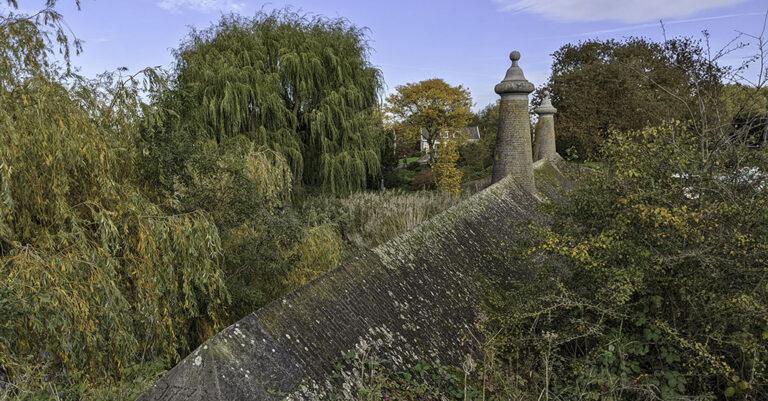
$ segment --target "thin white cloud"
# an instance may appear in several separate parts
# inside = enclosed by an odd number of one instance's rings
[[[616,28],[605,29],[564,35],[560,35],[540,37],[541,38],[565,38],[587,36],[592,36],[624,32],[653,28],[660,30],[662,26],[660,22],[655,22],[632,25],[628,25]],[[761,16],[767,15],[764,13],[752,12],[754,13],[745,13],[721,15],[708,17],[674,20],[663,20],[663,26],[672,26],[676,25],[710,21],[714,20]]]
[[[701,11],[737,4],[745,0],[493,0],[501,6],[502,10],[514,13],[530,13],[540,15],[550,19],[569,22],[613,20],[628,23],[637,23],[669,18],[686,17]]]
[[[231,0],[161,0],[157,3],[160,8],[170,11],[176,11],[189,10],[206,13],[213,12],[237,12],[242,10],[244,6],[242,2]]]

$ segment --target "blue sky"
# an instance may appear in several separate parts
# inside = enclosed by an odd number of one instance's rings
[[[257,10],[292,7],[306,12],[347,19],[358,26],[367,27],[373,49],[372,62],[383,71],[388,93],[401,84],[439,76],[452,84],[462,84],[470,89],[477,109],[494,101],[493,86],[502,78],[509,63],[508,54],[513,48],[522,52],[521,65],[529,79],[537,85],[546,81],[551,63],[551,54],[563,44],[591,38],[643,36],[658,40],[662,38],[659,20],[664,19],[667,37],[686,35],[700,36],[704,28],[712,34],[713,47],[721,46],[736,35],[736,30],[759,35],[768,6],[765,0],[487,0],[378,0],[275,0],[268,2],[243,0],[82,0],[82,11],[76,11],[71,0],[59,0],[61,10],[74,33],[85,41],[84,53],[73,60],[85,75],[90,75],[124,66],[134,70],[149,66],[170,66],[173,59],[171,53],[192,26],[202,28],[216,21],[222,13],[230,12],[251,15]],[[754,52],[753,47],[733,54],[723,61],[735,64],[743,57]],[[41,1],[21,1],[21,5],[30,11]]]

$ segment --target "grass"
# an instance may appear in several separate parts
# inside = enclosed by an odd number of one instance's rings
[[[457,203],[461,198],[434,191],[419,191],[409,192],[401,190],[391,190],[383,192],[368,192],[355,194],[341,201],[349,214],[350,219],[346,234],[347,239],[356,245],[367,248],[372,248],[394,238],[399,235],[412,229],[418,225]]]
[[[399,161],[400,164],[403,164],[407,165],[413,162],[419,161],[418,160],[422,157],[419,155],[415,155],[417,156],[413,156],[401,159]]]

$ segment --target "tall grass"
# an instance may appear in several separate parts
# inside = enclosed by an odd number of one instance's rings
[[[457,203],[461,198],[438,192],[428,191],[409,192],[396,190],[381,192],[368,192],[355,194],[341,201],[348,214],[349,219],[345,228],[345,236],[348,241],[357,246],[368,248],[372,248],[390,240],[414,228],[420,224]]]

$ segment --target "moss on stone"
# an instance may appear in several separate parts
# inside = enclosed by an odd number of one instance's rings
[[[476,324],[484,283],[511,279],[530,267],[520,264],[515,252],[515,244],[530,240],[530,224],[541,220],[537,206],[549,196],[556,196],[568,183],[560,167],[547,163],[538,163],[535,176],[542,184],[537,195],[523,190],[512,178],[504,179],[396,238],[348,262],[282,298],[262,308],[221,332],[201,347],[208,347],[200,366],[193,365],[198,354],[193,353],[161,379],[141,400],[277,400],[297,391],[301,384],[326,383],[334,372],[336,361],[364,341],[377,341],[383,336],[391,340],[384,357],[407,364],[420,360],[450,364],[462,362],[464,355],[477,353],[475,338],[481,337]]]

